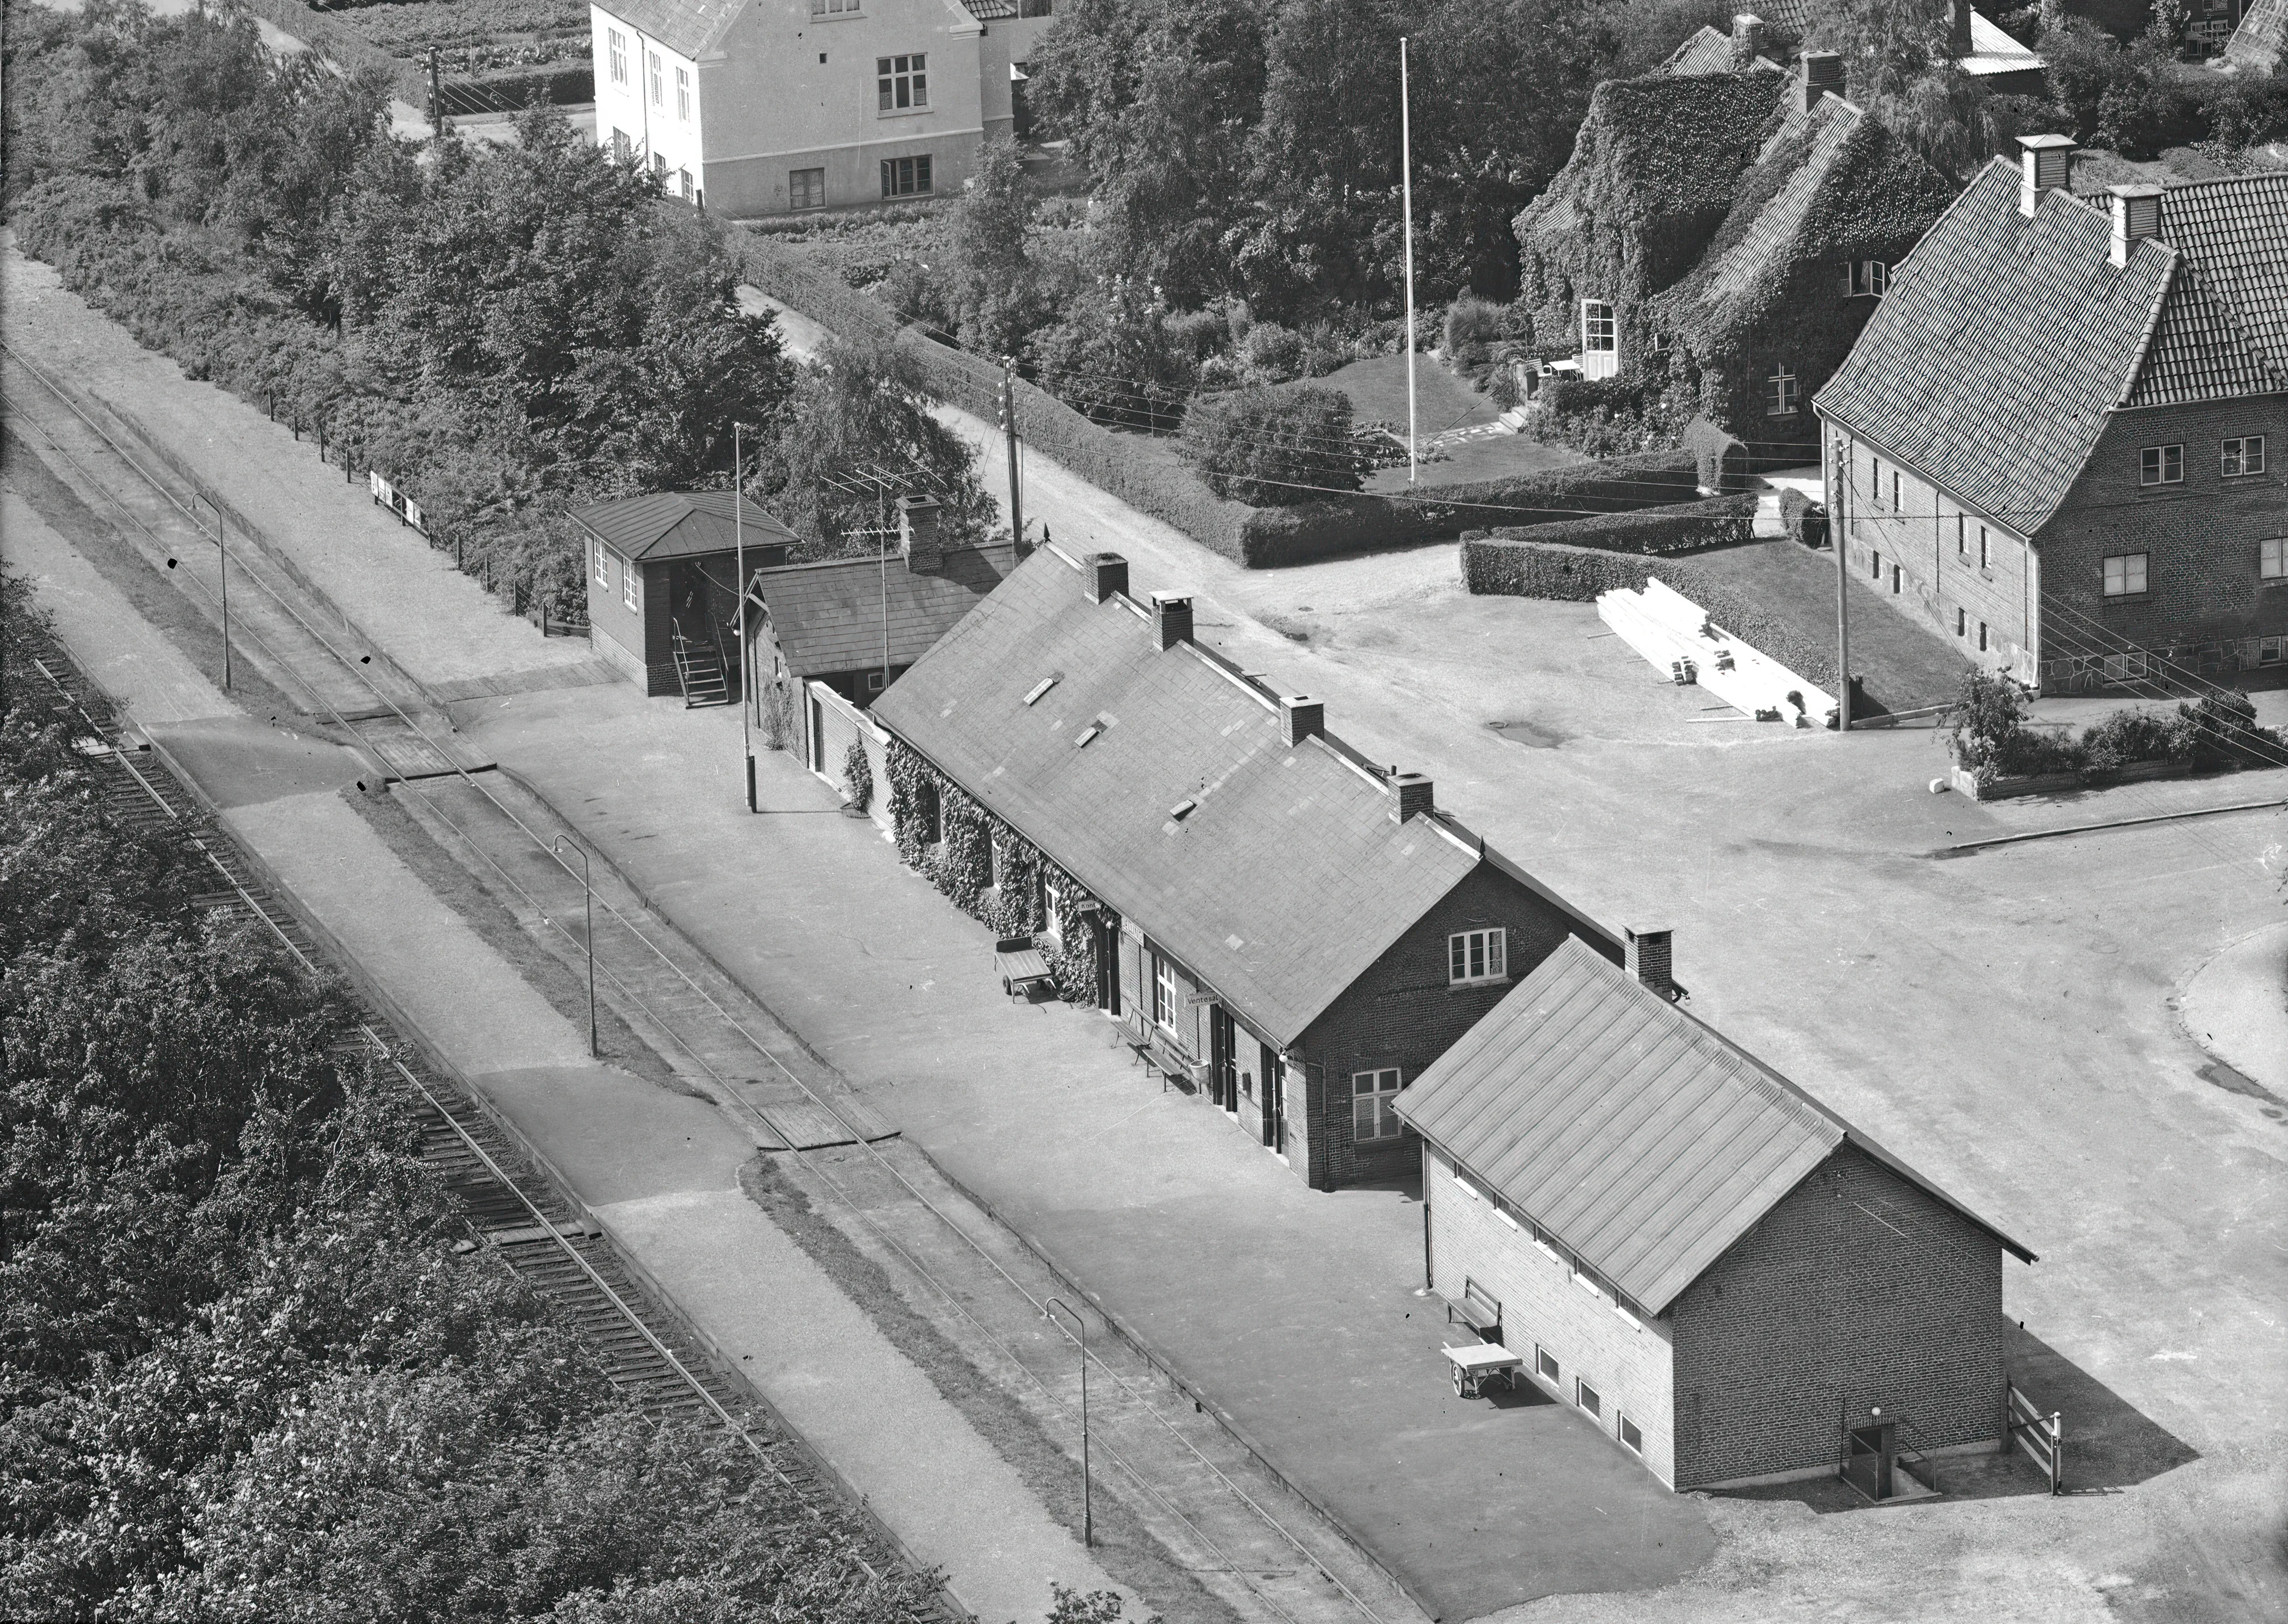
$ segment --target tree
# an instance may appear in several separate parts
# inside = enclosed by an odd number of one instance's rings
[[[1322,499],[1327,494],[1358,490],[1362,485],[1361,459],[1351,445],[1353,407],[1347,395],[1316,386],[1273,387],[1259,386],[1196,400],[1188,412],[1180,446],[1183,453],[1220,497],[1257,506],[1286,506]]]
[[[1983,89],[1960,69],[1950,52],[1949,0],[1821,0],[1806,38],[1807,48],[1834,51],[1843,59],[1849,97],[1899,134],[1913,150],[1941,172],[1959,181],[1995,150],[1997,132]]]
[[[950,287],[948,302],[965,348],[992,357],[1013,354],[1044,315],[1026,239],[1033,211],[1029,185],[1013,140],[997,139],[985,143],[977,168],[952,211],[948,241]]]
[[[1106,276],[1069,300],[1059,322],[1033,334],[1027,349],[1032,373],[1042,386],[1098,422],[1156,430],[1174,427],[1197,371],[1192,353],[1172,329],[1170,303],[1159,290],[1126,276]]]

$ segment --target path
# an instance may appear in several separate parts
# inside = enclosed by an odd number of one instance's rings
[[[926,1564],[942,1564],[964,1604],[990,1621],[1044,1616],[1052,1580],[1088,1590],[1116,1588],[1069,1532],[1048,1517],[1005,1461],[794,1243],[740,1192],[737,1174],[756,1147],[711,1105],[588,1059],[584,1031],[561,1015],[394,855],[348,801],[364,766],[347,749],[244,716],[143,620],[125,597],[11,491],[4,495],[9,566],[26,574],[67,646],[142,730],[192,774],[231,833],[250,847],[465,1081],[498,1104],[630,1252]]]

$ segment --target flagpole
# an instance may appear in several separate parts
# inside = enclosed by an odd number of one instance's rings
[[[743,466],[742,424],[734,419],[735,445],[733,497],[738,625],[738,649],[741,670],[741,703],[746,798],[749,812],[757,810],[757,772],[752,747],[751,712],[755,702],[748,644],[746,593],[748,587],[743,553]]]
[[[1408,418],[1409,483],[1418,479],[1418,418],[1415,370],[1416,344],[1411,215],[1410,167],[1410,115],[1408,75],[1407,39],[1400,38],[1402,115],[1402,186],[1403,220]]]

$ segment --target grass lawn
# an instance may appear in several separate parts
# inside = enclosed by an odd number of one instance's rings
[[[1351,398],[1355,418],[1360,422],[1384,421],[1403,426],[1407,419],[1407,361],[1403,354],[1355,361],[1324,377],[1299,381],[1312,386],[1339,390]],[[1490,396],[1476,392],[1427,355],[1417,355],[1415,366],[1419,433],[1425,439],[1441,431],[1493,422],[1500,414]]]

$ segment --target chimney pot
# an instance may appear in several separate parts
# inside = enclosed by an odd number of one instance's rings
[[[1394,776],[1394,784],[1397,792],[1393,812],[1394,820],[1401,824],[1432,811],[1434,804],[1433,780],[1419,773],[1402,773]]]
[[[1124,555],[1111,552],[1100,552],[1090,556],[1085,565],[1086,594],[1090,601],[1100,603],[1113,596],[1125,593],[1128,589],[1128,565]]]
[[[927,497],[901,496],[897,501],[901,553],[905,557],[910,571],[920,572],[935,569],[941,561],[943,549],[940,529],[941,509],[939,502]]]
[[[2160,235],[2162,187],[2153,185],[2118,185],[2108,188],[2112,227],[2111,263],[2117,267],[2126,267],[2139,241]]]
[[[1973,55],[1972,0],[1950,0],[1950,12],[1949,47],[1950,54],[1958,59]]]
[[[1625,929],[1625,959],[1627,971],[1647,987],[1673,1002],[1678,995],[1672,973],[1672,931],[1665,927],[1633,927]]]
[[[1192,600],[1188,594],[1156,590],[1151,595],[1152,611],[1158,649],[1165,650],[1179,643],[1191,641],[1193,629]]]
[[[1323,731],[1324,715],[1323,702],[1305,695],[1282,697],[1280,703],[1284,744],[1291,748]]]
[[[1835,52],[1805,52],[1802,58],[1802,72],[1799,85],[1801,110],[1807,114],[1813,110],[1823,97],[1831,94],[1841,97],[1845,83],[1841,57]]]
[[[1730,67],[1735,74],[1748,71],[1765,49],[1767,43],[1766,25],[1760,18],[1750,13],[1738,13],[1732,18]]]
[[[2071,160],[2076,145],[2070,138],[2054,133],[2017,137],[2022,151],[2022,171],[2019,203],[2021,215],[2032,218],[2045,192],[2066,189],[2070,183]]]

